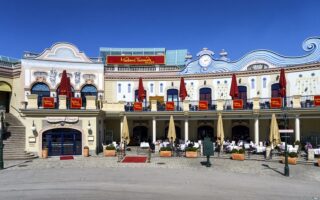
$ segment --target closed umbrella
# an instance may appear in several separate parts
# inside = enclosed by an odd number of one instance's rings
[[[169,141],[174,142],[176,138],[176,133],[174,121],[172,114],[170,117],[168,132],[168,136],[167,136],[169,140]]]
[[[185,78],[181,77],[180,84],[179,96],[181,99],[181,101],[185,101],[184,100],[187,96],[188,95],[187,92],[185,85],[184,79]]]
[[[239,93],[237,83],[236,75],[234,74],[232,74],[232,78],[231,83],[230,92],[229,94],[232,98],[233,99],[237,98],[239,95]]]
[[[143,102],[143,101],[146,97],[145,91],[143,85],[142,79],[140,76],[139,80],[138,91],[138,100],[139,102]]]
[[[271,124],[270,126],[270,130],[269,139],[271,143],[275,146],[281,143],[280,135],[278,125],[275,114],[272,114]]]
[[[123,121],[122,133],[121,134],[124,141],[126,141],[126,144],[129,144],[130,140],[130,138],[128,124],[126,116],[124,116]]]
[[[221,113],[218,114],[217,130],[217,134],[218,142],[220,142],[221,147],[223,146],[224,136],[224,131],[222,117]]]

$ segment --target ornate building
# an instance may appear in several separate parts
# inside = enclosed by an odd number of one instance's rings
[[[320,96],[320,38],[314,37],[303,41],[303,48],[308,54],[297,57],[287,57],[265,50],[252,51],[236,61],[230,61],[227,52],[223,49],[218,55],[205,47],[194,57],[185,50],[169,50],[162,48],[100,48],[100,58],[89,58],[74,45],[67,43],[58,43],[38,54],[26,53],[20,61],[0,56],[0,102],[4,110],[18,118],[25,127],[25,150],[37,154],[45,147],[49,147],[49,155],[82,154],[83,146],[88,146],[92,154],[101,152],[103,143],[121,140],[122,119],[126,115],[128,119],[131,141],[130,145],[136,145],[147,139],[154,141],[166,138],[169,116],[174,115],[177,137],[182,140],[199,140],[206,136],[215,137],[218,113],[222,114],[226,138],[233,140],[251,140],[257,143],[268,139],[271,114],[276,113],[280,128],[284,127],[284,112],[287,117],[288,129],[294,129],[294,133],[290,137],[291,142],[298,140],[305,141],[320,137],[320,116],[319,112]],[[274,102],[279,101],[279,77],[281,68],[285,69],[287,84],[286,99],[280,99],[280,106],[274,106]],[[229,95],[232,74],[236,75],[239,94],[238,99],[232,99]],[[71,87],[69,95],[61,95],[63,69],[65,70]],[[142,78],[145,95],[142,104],[138,103],[139,78]],[[182,101],[179,95],[181,77],[183,77],[188,96]],[[240,106],[235,106],[235,102],[241,102]]]

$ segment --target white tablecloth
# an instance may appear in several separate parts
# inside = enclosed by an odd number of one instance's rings
[[[316,155],[320,155],[320,148],[316,149],[313,149],[315,154]]]

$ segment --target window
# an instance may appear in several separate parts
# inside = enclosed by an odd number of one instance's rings
[[[128,93],[132,92],[131,91],[131,84],[128,84]]]
[[[245,86],[238,86],[238,88],[239,94],[238,99],[242,99],[243,101],[243,105],[246,106],[247,102],[247,87]]]
[[[118,93],[121,93],[121,84],[118,84]]]
[[[163,83],[160,83],[160,93],[163,93]]]
[[[86,96],[96,96],[96,99],[98,94],[96,87],[92,85],[88,84],[89,85],[85,85],[81,90],[81,95],[83,107],[87,106],[86,105]]]
[[[267,83],[266,79],[267,80],[264,76],[263,81],[263,88],[266,88],[266,81]]]
[[[152,82],[150,85],[150,93],[153,93],[154,84]]]
[[[274,83],[276,84],[272,84],[271,89],[271,97],[279,97],[280,96],[279,93],[280,87],[279,83]]]
[[[178,90],[176,89],[170,89],[168,90],[167,91],[167,101],[170,102],[175,101],[173,102],[178,102],[179,100],[178,94]]]
[[[255,89],[255,80],[253,79],[251,79],[251,89]]]
[[[206,100],[208,103],[208,105],[211,105],[211,89],[209,88],[201,88],[199,92],[200,92],[200,99],[198,100]]]
[[[42,98],[45,97],[50,97],[50,90],[47,84],[43,83],[36,83],[36,85],[35,83],[31,89],[31,94],[37,94],[38,96],[38,107],[41,107],[42,105]]]

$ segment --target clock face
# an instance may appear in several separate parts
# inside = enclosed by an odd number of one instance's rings
[[[212,60],[210,56],[208,55],[205,55],[201,56],[199,60],[199,64],[203,67],[206,67],[210,65]]]

